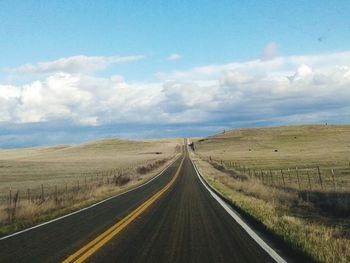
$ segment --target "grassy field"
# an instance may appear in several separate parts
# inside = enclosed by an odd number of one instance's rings
[[[18,189],[25,190],[28,188],[38,188],[43,184],[46,186],[62,185],[64,183],[76,183],[78,179],[85,180],[85,176],[89,179],[93,176],[104,174],[116,169],[131,172],[141,165],[158,160],[169,157],[174,154],[176,146],[180,145],[181,140],[175,139],[173,140],[143,141],[109,140],[104,140],[86,143],[81,145],[23,149],[13,150],[0,150],[0,197],[8,194],[11,187],[14,190]]]
[[[0,150],[0,235],[6,234],[75,210],[136,186],[148,180],[181,153],[182,139],[168,139],[166,140],[133,141],[121,140],[101,140],[80,145],[10,150]]]
[[[248,129],[237,129],[206,138],[194,140],[194,148],[193,159],[208,183],[234,204],[242,209],[259,221],[269,230],[282,238],[292,247],[299,251],[303,251],[317,261],[322,262],[350,262],[350,222],[349,218],[350,206],[350,189],[349,185],[350,173],[349,165],[350,155],[350,126],[325,126],[300,126]],[[319,174],[322,178],[323,187],[320,186]],[[333,182],[331,169],[333,169],[334,177]]]
[[[312,125],[314,126],[289,126],[268,128],[248,129],[238,129],[223,133],[204,139],[197,144],[197,148],[201,153],[212,156],[217,159],[230,160],[236,160],[246,165],[261,168],[283,168],[294,167],[297,163],[300,167],[307,166],[314,166],[319,165],[331,167],[342,166],[349,166],[350,158],[350,126]]]
[[[309,190],[350,191],[350,126],[344,126],[316,125],[314,126],[298,126],[251,129],[239,129],[223,133],[210,137],[195,141],[195,146],[198,153],[206,157],[219,162],[223,162],[226,166],[244,173],[260,177],[263,173],[263,178],[271,184],[283,185],[283,179],[286,186],[300,190],[304,189]],[[321,175],[321,183],[320,180],[319,171]]]

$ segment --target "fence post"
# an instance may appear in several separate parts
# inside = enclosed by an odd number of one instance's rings
[[[11,212],[12,208],[12,190],[10,187],[9,193],[8,208],[7,213],[8,217],[8,221],[11,221],[12,211]]]
[[[55,202],[57,205],[58,199],[57,194],[58,196],[57,189],[57,185],[55,185]]]
[[[19,195],[19,191],[17,191],[14,198],[13,203],[14,201],[14,206],[12,210],[11,221],[15,218],[16,214],[15,215],[16,211],[17,205]]]
[[[308,181],[309,186],[309,190],[312,190],[310,178],[309,171],[307,171]]]
[[[44,199],[44,188],[42,183],[41,185],[41,200],[43,203]]]
[[[301,190],[300,180],[299,176],[298,167],[296,167],[296,173],[297,177],[298,185],[299,190]]]
[[[317,166],[318,173],[320,185],[322,190],[323,190],[323,185],[322,178],[319,166]]]
[[[286,187],[285,182],[283,171],[281,168],[281,175],[283,183],[283,186]]]
[[[271,185],[273,185],[274,184],[273,177],[271,169],[269,169],[271,181]]]
[[[29,204],[31,200],[30,199],[30,190],[28,187],[27,192],[27,198]]]
[[[333,182],[334,192],[336,189],[336,187],[335,176],[333,168],[331,168],[331,170]]]
[[[9,207],[13,206],[12,205],[12,190],[10,187],[9,194]]]
[[[288,168],[287,172],[288,170],[288,176],[290,184],[292,184],[292,180],[290,172],[290,168]]]

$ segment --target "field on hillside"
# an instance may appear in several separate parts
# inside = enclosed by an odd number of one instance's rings
[[[26,194],[27,189],[37,189],[39,192],[42,184],[45,188],[57,186],[62,187],[65,183],[69,186],[78,184],[79,179],[81,185],[87,181],[95,179],[104,175],[110,175],[115,172],[120,173],[133,173],[137,167],[160,160],[169,158],[178,150],[182,142],[180,139],[171,139],[167,140],[141,141],[113,140],[104,140],[91,142],[84,144],[72,146],[62,146],[43,148],[15,149],[16,150],[0,150],[0,198],[7,198],[11,188],[13,193],[18,190],[21,190],[22,194]]]
[[[314,126],[299,126],[247,129],[237,129],[201,139],[193,140],[194,146],[193,159],[206,181],[234,205],[262,224],[271,232],[276,234],[297,251],[301,251],[319,262],[349,262],[350,258],[350,157],[350,126],[312,125]]]
[[[49,220],[95,203],[108,197],[128,190],[145,182],[157,174],[164,167],[172,162],[182,152],[183,139],[169,139],[165,140],[132,141],[122,140],[102,140],[74,146],[59,146],[53,147],[10,150],[0,150],[0,236]]]
[[[314,190],[337,190],[346,191],[350,189],[350,126],[312,125],[314,126],[292,126],[268,128],[248,129],[238,129],[195,141],[196,152],[205,157],[216,161],[225,165],[225,166],[249,175],[258,177],[270,184],[274,184],[283,185],[294,188]]]

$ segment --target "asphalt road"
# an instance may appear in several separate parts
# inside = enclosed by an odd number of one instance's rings
[[[272,258],[244,231],[209,193],[201,183],[187,154],[184,159],[180,158],[160,176],[145,186],[110,200],[92,208],[63,219],[10,238],[0,241],[0,262],[60,262],[76,252],[105,231],[110,229],[138,207],[149,200],[165,187],[170,187],[156,199],[133,219],[124,223],[124,228],[112,237],[103,245],[96,247],[87,259],[88,262],[230,262],[275,262]],[[80,261],[79,256],[73,259]]]
[[[141,204],[143,203],[169,182],[174,175],[176,170],[180,163],[181,159],[178,159],[175,163],[168,168],[164,173],[146,185],[142,187],[112,199],[99,205],[68,217],[18,235],[0,241],[0,262],[60,262],[100,234],[120,220]]]

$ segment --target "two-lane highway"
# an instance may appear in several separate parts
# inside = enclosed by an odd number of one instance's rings
[[[68,262],[159,262],[274,262],[271,256],[257,243],[247,233],[222,207],[201,183],[187,152],[158,177],[147,185],[71,216],[7,239],[0,241],[0,262],[56,262],[64,260]]]
[[[270,256],[254,241],[250,237],[210,195],[199,180],[192,163],[187,154],[186,156],[179,177],[172,188],[158,201],[132,224],[97,252],[90,257],[91,262],[261,262],[274,262]]]
[[[5,262],[61,262],[74,252],[121,220],[133,210],[145,202],[158,191],[170,182],[179,166],[182,158],[180,158],[175,162],[159,176],[145,185],[129,192],[118,196],[100,204],[80,212],[64,218],[17,235],[4,239],[0,239],[0,263]]]

